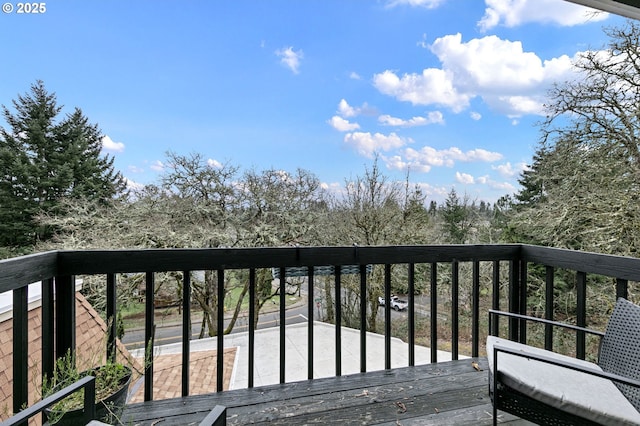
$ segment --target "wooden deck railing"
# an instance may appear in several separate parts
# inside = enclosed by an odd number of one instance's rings
[[[596,274],[614,278],[615,284],[611,290],[618,297],[627,297],[629,281],[640,281],[640,259],[620,257],[525,245],[450,245],[442,246],[328,247],[246,248],[91,251],[55,251],[0,261],[0,292],[13,291],[13,409],[15,413],[27,404],[29,379],[27,362],[28,344],[28,284],[42,281],[42,372],[52,372],[55,358],[75,348],[75,297],[74,275],[104,275],[107,298],[107,317],[114,318],[116,314],[116,279],[122,273],[146,273],[145,341],[153,340],[154,322],[154,279],[157,272],[183,271],[182,395],[189,394],[190,317],[191,271],[217,270],[219,306],[224,306],[224,278],[227,271],[241,269],[249,270],[249,295],[248,334],[249,344],[248,387],[253,387],[256,269],[261,268],[276,268],[279,273],[281,290],[285,285],[287,267],[293,267],[334,266],[334,276],[336,376],[342,375],[341,360],[341,265],[358,265],[360,269],[360,294],[370,291],[368,265],[380,265],[383,269],[383,295],[388,301],[391,295],[392,266],[406,268],[408,295],[408,333],[409,365],[415,365],[416,314],[414,292],[417,265],[427,265],[428,277],[419,277],[428,282],[428,295],[439,295],[439,286],[450,285],[450,323],[452,360],[459,357],[459,312],[461,280],[459,274],[461,264],[471,264],[471,356],[478,357],[481,346],[481,335],[480,282],[490,280],[491,308],[507,310],[514,313],[526,313],[530,264],[545,266],[545,318],[553,319],[555,269],[575,271],[576,285],[576,323],[583,327],[587,322],[587,274]],[[314,273],[308,273],[308,378],[313,379]],[[279,291],[280,382],[285,383],[285,291]],[[366,372],[366,300],[362,296],[360,306],[360,369]],[[387,302],[384,312],[385,368],[391,368],[391,308]],[[148,347],[144,392],[145,401],[153,399],[153,354]],[[527,327],[516,318],[508,321],[509,339],[526,342]],[[217,338],[217,370],[216,391],[222,391],[224,338]],[[438,330],[439,299],[430,296],[430,330]],[[108,356],[115,356],[116,323],[111,321],[106,349]],[[430,338],[431,362],[437,362],[438,335],[432,331]],[[585,336],[578,335],[575,354],[582,359],[585,355]],[[217,328],[223,330],[224,310],[218,309]],[[552,330],[545,331],[545,346],[552,347]],[[442,271],[445,264],[446,284],[442,284]],[[490,271],[486,277],[481,271]]]

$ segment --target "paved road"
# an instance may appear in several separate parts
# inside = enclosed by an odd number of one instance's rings
[[[156,333],[155,344],[158,345],[182,342],[182,327],[179,323],[165,326],[156,326]],[[307,321],[307,310],[306,299],[303,297],[300,302],[287,309],[285,320],[287,325],[295,324]],[[144,329],[135,329],[126,331],[122,341],[129,349],[135,349],[144,347]],[[278,327],[280,324],[280,316],[279,311],[260,313],[257,330],[272,327]],[[243,316],[238,318],[231,333],[248,332],[248,318]],[[200,332],[200,322],[192,324],[192,339],[197,339]],[[391,310],[392,319],[406,317],[406,312],[398,312]],[[318,319],[322,320],[323,313],[318,309],[314,309],[314,316]],[[384,308],[380,306],[379,317],[384,321]],[[229,319],[225,319],[225,326],[229,324]]]
[[[157,326],[156,331],[155,344],[157,345],[182,342],[182,324],[174,324],[165,326]],[[144,348],[144,329],[134,329],[126,331],[122,341],[129,349]],[[305,303],[303,306],[294,306],[286,311],[286,324],[294,324],[306,321],[307,308]],[[258,322],[258,329],[260,329],[279,326],[280,322],[279,311],[273,312],[261,313]],[[232,333],[244,332],[248,330],[248,318],[245,316],[238,318],[232,331]],[[200,322],[192,323],[192,339],[198,339],[200,331]],[[229,323],[229,319],[225,319],[225,328]]]

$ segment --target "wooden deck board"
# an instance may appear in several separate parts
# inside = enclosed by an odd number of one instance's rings
[[[123,424],[140,425],[178,425],[197,424],[216,405],[227,406],[227,421],[229,425],[262,424],[389,424],[491,424],[491,406],[487,390],[488,381],[486,359],[478,359],[482,371],[477,371],[471,365],[471,359],[388,370],[246,389],[128,405],[123,415]],[[514,417],[502,416],[501,423],[513,421]]]

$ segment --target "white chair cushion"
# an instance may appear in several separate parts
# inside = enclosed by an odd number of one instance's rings
[[[501,381],[507,386],[543,403],[604,425],[616,425],[625,424],[636,425],[640,424],[640,414],[611,381],[581,372],[542,362],[504,353],[498,353],[498,367],[501,374]],[[495,344],[529,353],[552,357],[579,366],[584,366],[602,371],[596,364],[492,336],[488,336],[486,345],[490,376],[494,375],[493,348]]]

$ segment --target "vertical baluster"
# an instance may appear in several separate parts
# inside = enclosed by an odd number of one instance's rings
[[[190,271],[186,270],[183,273],[182,304],[182,385],[182,396],[188,396],[190,391],[189,368],[190,370],[190,351],[191,329],[191,286]]]
[[[13,412],[17,413],[28,405],[28,338],[28,286],[24,286],[13,290],[13,309],[12,313],[13,317]]]
[[[496,310],[500,310],[500,261],[493,261],[492,291],[492,309]],[[491,335],[495,336],[499,335],[499,316],[494,316],[491,322],[492,326],[492,330],[490,330]]]
[[[117,327],[116,300],[117,296],[116,291],[116,274],[111,273],[107,274],[106,303],[106,310],[107,326],[108,326],[106,347],[107,359],[111,362],[116,362],[116,345]]]
[[[154,362],[153,355],[154,338],[155,330],[155,312],[154,289],[154,272],[147,272],[145,280],[145,363],[144,386],[144,400],[149,401],[153,400],[153,366]]]
[[[409,342],[408,348],[409,366],[415,366],[415,299],[414,295],[415,291],[415,265],[412,263],[408,265],[408,344]]]
[[[55,324],[56,358],[64,357],[69,351],[74,353],[76,346],[76,337],[75,333],[76,325],[75,282],[75,278],[71,276],[55,277],[55,292],[56,296],[55,311]]]
[[[509,264],[509,277],[508,308],[510,313],[519,313],[519,304],[520,298],[519,294],[520,286],[519,280],[520,276],[519,270],[520,260],[512,260]],[[519,328],[518,327],[519,322],[518,319],[510,318],[508,327],[509,339],[513,341],[517,341]]]
[[[366,322],[367,306],[367,273],[367,269],[366,265],[360,265],[360,371],[364,373],[366,371],[366,332],[367,326]]]
[[[255,310],[256,300],[256,273],[255,268],[251,268],[249,272],[249,309],[248,346],[249,350],[248,371],[248,388],[254,388],[254,376],[255,342],[255,318],[256,314]]]
[[[308,355],[307,353],[308,361],[308,379],[310,380],[314,378],[313,370],[314,366],[314,267],[308,267],[307,283],[308,289],[308,304],[307,308],[308,324]]]
[[[336,365],[336,376],[341,376],[341,322],[342,324],[341,313],[342,309],[341,304],[341,297],[342,293],[341,286],[341,266],[337,264],[334,268],[335,274],[335,318],[336,322],[335,327],[335,341],[336,349],[335,353]]]
[[[519,313],[523,314],[527,314],[527,296],[528,292],[527,277],[528,274],[527,269],[527,262],[522,261],[520,268],[520,290],[519,294],[520,298],[519,303]],[[519,322],[519,341],[526,344],[527,337],[527,323],[524,319]]]
[[[576,276],[577,303],[576,307],[577,325],[581,327],[586,327],[586,273],[577,271]],[[576,357],[579,359],[585,359],[586,351],[586,342],[585,333],[582,331],[578,331],[576,335]]]
[[[628,280],[617,278],[616,281],[616,299],[618,298],[622,298],[627,299],[628,297]]]
[[[286,276],[286,269],[281,266],[280,270],[279,299],[280,304],[279,317],[280,325],[279,344],[280,360],[279,379],[280,383],[285,383],[285,359],[286,355],[285,338],[285,327],[286,315],[285,304],[286,300],[285,296]]]
[[[253,386],[253,374],[255,363],[255,332],[256,328],[255,324],[256,320],[256,271],[254,268],[249,269],[249,367],[248,365],[249,375],[247,386],[251,389]]]
[[[391,369],[391,297],[391,264],[385,264],[384,276],[385,318],[385,369]]]
[[[476,260],[473,262],[472,283],[472,353],[471,357],[479,357],[479,325],[480,307],[479,309],[480,301],[480,262]]]
[[[545,319],[553,321],[554,317],[554,278],[555,272],[554,268],[550,266],[546,266],[545,289]],[[545,324],[545,349],[550,351],[553,350],[553,326],[549,324]]]
[[[430,328],[431,332],[430,341],[430,362],[437,363],[437,339],[438,335],[437,322],[438,311],[437,294],[437,262],[431,263],[430,278]]]
[[[42,299],[41,303],[42,317],[42,375],[49,377],[53,374],[55,361],[54,344],[54,322],[55,318],[54,313],[54,295],[53,279],[42,280]]]
[[[451,292],[452,296],[451,314],[452,350],[452,360],[457,360],[459,353],[459,262],[455,260],[451,263],[452,273],[452,288]]]
[[[220,268],[217,272],[217,315],[216,328],[217,326],[216,335],[217,348],[216,365],[216,392],[222,392],[224,383],[224,298],[225,294],[224,281],[224,270]]]

